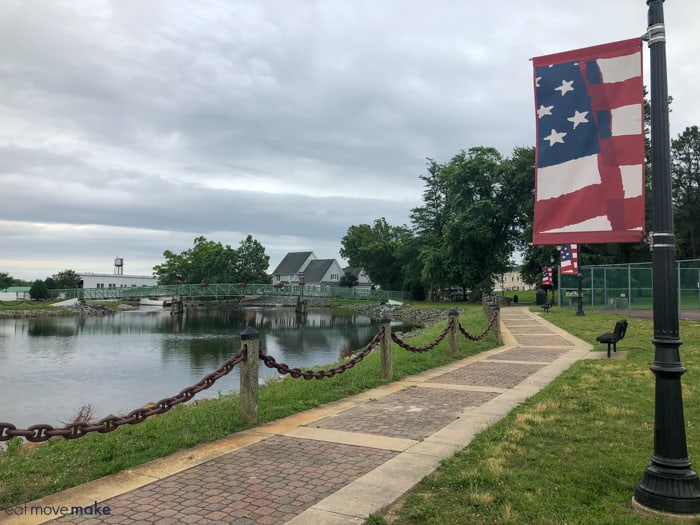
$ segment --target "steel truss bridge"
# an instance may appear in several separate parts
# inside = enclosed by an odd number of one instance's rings
[[[49,290],[52,298],[87,300],[138,300],[142,298],[161,297],[180,297],[186,300],[196,300],[200,299],[217,300],[249,297],[296,297],[300,296],[339,299],[376,300],[379,301],[392,299],[402,301],[408,299],[408,294],[403,292],[379,290],[372,290],[364,288],[348,288],[335,286],[286,284],[281,287],[270,284],[250,284],[237,283],[233,284],[188,284],[109,288],[85,288],[54,290]]]

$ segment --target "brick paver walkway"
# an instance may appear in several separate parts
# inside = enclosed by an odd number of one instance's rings
[[[549,324],[542,316],[520,308],[503,308],[501,312],[501,326],[505,342],[502,347],[377,391],[331,413],[326,412],[287,431],[263,435],[265,427],[258,428],[258,437],[249,443],[163,478],[140,482],[142,486],[98,502],[102,508],[109,507],[110,515],[89,516],[91,523],[120,524],[134,523],[153,524],[201,523],[246,525],[301,524],[360,524],[372,512],[377,512],[438,466],[439,461],[467,445],[475,433],[496,421],[588,351],[588,347]],[[59,523],[84,523],[87,516],[79,519],[67,517],[54,520]],[[41,521],[9,520],[0,515],[0,522],[37,523]],[[54,504],[62,498],[59,494],[51,497]],[[77,504],[67,500],[65,505]]]

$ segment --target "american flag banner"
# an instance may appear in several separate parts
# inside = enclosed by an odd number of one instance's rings
[[[544,286],[549,285],[547,286],[552,286],[553,284],[552,273],[552,268],[550,267],[543,267],[542,270],[542,285]]]
[[[562,274],[571,274],[578,275],[578,248],[577,244],[567,244],[560,247],[560,265]]]
[[[618,42],[534,58],[535,97],[537,130],[536,159],[536,183],[533,238],[535,244],[641,242],[644,236],[644,151],[642,53],[641,37]]]

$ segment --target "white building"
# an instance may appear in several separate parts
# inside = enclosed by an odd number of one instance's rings
[[[117,288],[130,287],[153,286],[158,284],[157,279],[153,277],[133,275],[119,275],[102,273],[82,272],[77,272],[81,280],[80,288]]]
[[[81,279],[80,288],[113,288],[136,287],[143,287],[156,286],[158,283],[156,278],[151,276],[131,275],[123,275],[124,260],[121,256],[114,259],[114,274],[86,272],[76,272]]]

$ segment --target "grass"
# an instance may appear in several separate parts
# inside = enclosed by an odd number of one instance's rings
[[[239,420],[239,397],[235,394],[220,394],[218,398],[176,407],[167,413],[153,417],[138,425],[124,426],[108,434],[93,433],[76,440],[53,439],[42,445],[32,448],[18,447],[18,439],[12,441],[5,452],[0,452],[0,508],[18,505],[146,462],[201,443],[210,442],[246,428]],[[379,352],[374,352],[357,366],[332,378],[309,381],[289,378],[268,384],[259,392],[259,423],[270,421],[352,395],[383,384],[380,374]],[[434,351],[418,354],[410,353],[393,346],[393,360],[394,380],[451,362],[447,341],[443,342]],[[486,323],[480,305],[461,305],[460,323],[473,333],[481,333]],[[494,335],[490,335],[477,343],[461,338],[458,359],[481,352],[497,345]],[[411,345],[420,346],[434,340],[444,328],[446,320],[424,329],[411,341]],[[173,394],[186,385],[173,385]]]
[[[629,318],[629,330],[617,350],[629,352],[627,358],[620,360],[583,360],[574,364],[547,387],[514,410],[504,419],[479,434],[465,450],[444,461],[435,473],[427,477],[408,494],[402,504],[380,516],[371,516],[371,524],[422,525],[451,523],[507,525],[512,524],[654,524],[662,521],[638,515],[630,508],[633,495],[653,452],[655,378],[648,368],[654,358],[652,320]],[[682,362],[689,371],[681,378],[689,458],[700,462],[700,404],[693,402],[700,387],[700,323],[680,321]],[[546,319],[602,350],[604,346],[595,342],[595,336],[610,331],[621,316],[591,312],[579,318],[570,310],[553,309]]]

